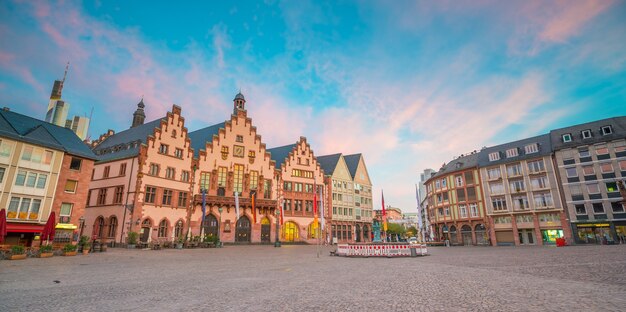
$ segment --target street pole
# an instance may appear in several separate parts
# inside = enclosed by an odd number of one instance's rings
[[[276,221],[275,219],[276,227],[275,231],[276,233],[275,242],[274,247],[281,247],[281,244],[279,240],[279,226],[280,212],[281,214],[280,210],[276,209]]]
[[[219,216],[218,234],[218,238],[221,246],[222,243],[221,238],[221,237],[222,215],[223,208],[221,207],[218,208]]]

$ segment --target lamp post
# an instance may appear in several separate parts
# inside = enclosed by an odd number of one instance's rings
[[[220,207],[218,209],[219,215],[219,219],[218,234],[218,238],[221,246],[221,224],[222,219],[221,217],[223,209],[224,208]]]
[[[80,229],[79,240],[81,236],[82,236],[84,227],[85,219],[82,215],[79,219],[79,223]]]
[[[276,209],[276,235],[274,247],[281,247],[281,244],[279,240],[279,224],[280,210]]]

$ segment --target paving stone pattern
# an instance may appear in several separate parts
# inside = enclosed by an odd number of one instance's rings
[[[324,247],[321,258],[316,258],[316,246],[228,246],[221,249],[167,250],[162,251],[110,249],[106,252],[82,256],[16,261],[0,260],[0,311],[307,311],[610,311],[622,311],[626,305],[626,245],[613,246],[531,247],[437,247],[429,249],[430,256],[418,258],[348,258],[327,256],[332,247]]]

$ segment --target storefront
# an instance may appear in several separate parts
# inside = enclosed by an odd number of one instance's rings
[[[575,223],[571,225],[573,225],[576,236],[576,243],[585,244],[604,244],[611,243],[615,240],[611,234],[610,223]]]
[[[619,222],[614,222],[614,225],[616,237],[616,241],[621,244],[626,244],[626,221],[617,221]]]
[[[43,229],[43,225],[36,224],[18,223],[13,223],[9,222],[7,225],[7,235],[4,244],[11,245],[19,245],[28,247],[32,246],[35,239],[41,233]]]
[[[546,244],[556,244],[556,239],[558,238],[562,238],[563,236],[563,230],[559,229],[550,229],[546,230],[541,230],[542,237],[544,246]]]
[[[55,228],[55,232],[54,243],[70,243],[78,240],[78,235],[77,228],[79,227],[73,224],[65,223],[58,223]]]

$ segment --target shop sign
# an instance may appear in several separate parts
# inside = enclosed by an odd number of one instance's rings
[[[608,227],[611,225],[607,223],[598,223],[596,224],[577,224],[577,227]]]

